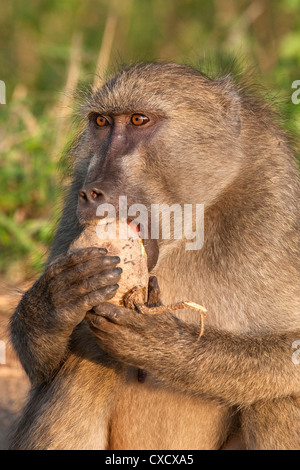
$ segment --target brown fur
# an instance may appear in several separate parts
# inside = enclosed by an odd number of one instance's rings
[[[300,394],[300,368],[291,361],[293,341],[300,339],[300,185],[293,152],[284,133],[277,124],[271,111],[234,85],[229,77],[213,81],[189,67],[170,64],[142,64],[123,70],[87,99],[81,111],[85,120],[97,113],[114,118],[115,127],[100,134],[93,124],[87,124],[73,149],[75,163],[74,179],[52,249],[50,261],[61,255],[53,268],[51,264],[31,291],[25,295],[12,319],[12,340],[23,364],[33,383],[32,395],[12,439],[11,448],[34,449],[54,448],[69,449],[220,449],[240,425],[246,449],[298,449],[300,445],[300,409],[294,397]],[[116,260],[108,261],[109,275],[102,270],[93,282],[82,287],[84,272],[87,278],[97,274],[97,267],[90,255],[79,254],[70,260],[64,253],[80,230],[76,212],[78,191],[87,183],[94,183],[104,190],[104,199],[116,205],[119,195],[128,195],[128,206],[137,201],[148,206],[152,203],[205,203],[205,243],[200,251],[185,251],[185,241],[158,240],[159,258],[152,272],[159,280],[163,302],[167,304],[187,298],[204,305],[208,311],[205,333],[198,342],[199,326],[198,316],[190,311],[182,311],[176,318],[168,314],[148,317],[122,308],[111,308],[100,303],[111,298],[119,275],[115,270]],[[136,131],[125,125],[127,117],[137,111],[151,118],[152,125]],[[140,385],[137,380],[137,367],[147,370],[146,382]],[[93,306],[94,319],[89,328],[82,319]],[[85,261],[85,270],[74,270]],[[99,257],[100,265],[106,256],[102,253]],[[72,281],[76,288],[67,292]]]

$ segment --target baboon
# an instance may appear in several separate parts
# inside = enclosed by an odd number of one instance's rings
[[[190,66],[165,63],[146,63],[125,67],[88,97],[80,109],[84,125],[70,152],[74,162],[74,176],[45,270],[30,290],[25,293],[11,320],[12,342],[32,383],[31,395],[11,439],[11,449],[229,449],[300,449],[300,411],[297,399],[300,393],[300,367],[291,361],[293,341],[300,339],[300,186],[294,152],[274,113],[228,75],[212,79]],[[128,204],[141,203],[150,208],[151,204],[205,204],[204,245],[200,250],[186,250],[184,239],[145,239],[150,277],[149,302],[169,304],[186,298],[205,306],[207,310],[204,335],[199,339],[199,314],[183,310],[174,314],[148,315],[110,304],[121,276],[117,258],[93,246],[67,255],[69,245],[96,212],[96,207],[105,202],[117,207],[120,194],[128,197]]]

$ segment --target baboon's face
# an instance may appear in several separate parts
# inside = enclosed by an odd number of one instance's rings
[[[90,98],[83,109],[87,125],[79,146],[79,159],[85,159],[87,168],[82,189],[79,193],[78,214],[80,221],[84,223],[96,217],[96,208],[103,203],[112,204],[119,212],[119,196],[126,196],[128,208],[134,204],[142,204],[150,210],[150,204],[211,204],[222,190],[233,178],[239,165],[240,155],[236,144],[233,140],[237,141],[238,114],[234,109],[231,96],[226,91],[226,85],[211,81],[197,72],[187,67],[164,64],[148,64],[134,67],[121,72]],[[157,242],[149,239],[146,245],[151,265],[155,264],[157,257]],[[149,216],[149,232],[151,223]]]

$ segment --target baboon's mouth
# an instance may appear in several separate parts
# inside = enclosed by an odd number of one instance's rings
[[[131,229],[138,233],[145,248],[146,253],[147,255],[147,259],[148,271],[151,272],[151,271],[155,266],[157,262],[159,251],[157,240],[153,239],[153,240],[148,236],[150,231],[151,234],[150,228],[148,231],[147,237],[143,237],[143,231],[140,224],[135,225],[133,222],[134,219],[127,218],[127,224],[130,225]]]

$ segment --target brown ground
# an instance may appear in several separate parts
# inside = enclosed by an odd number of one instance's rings
[[[7,439],[10,426],[18,415],[26,399],[29,388],[29,382],[18,360],[9,343],[7,330],[9,318],[13,312],[16,305],[20,298],[20,294],[17,289],[26,289],[29,285],[24,285],[16,287],[1,283],[0,286],[0,341],[5,341],[5,364],[0,364],[0,450],[7,450]]]

